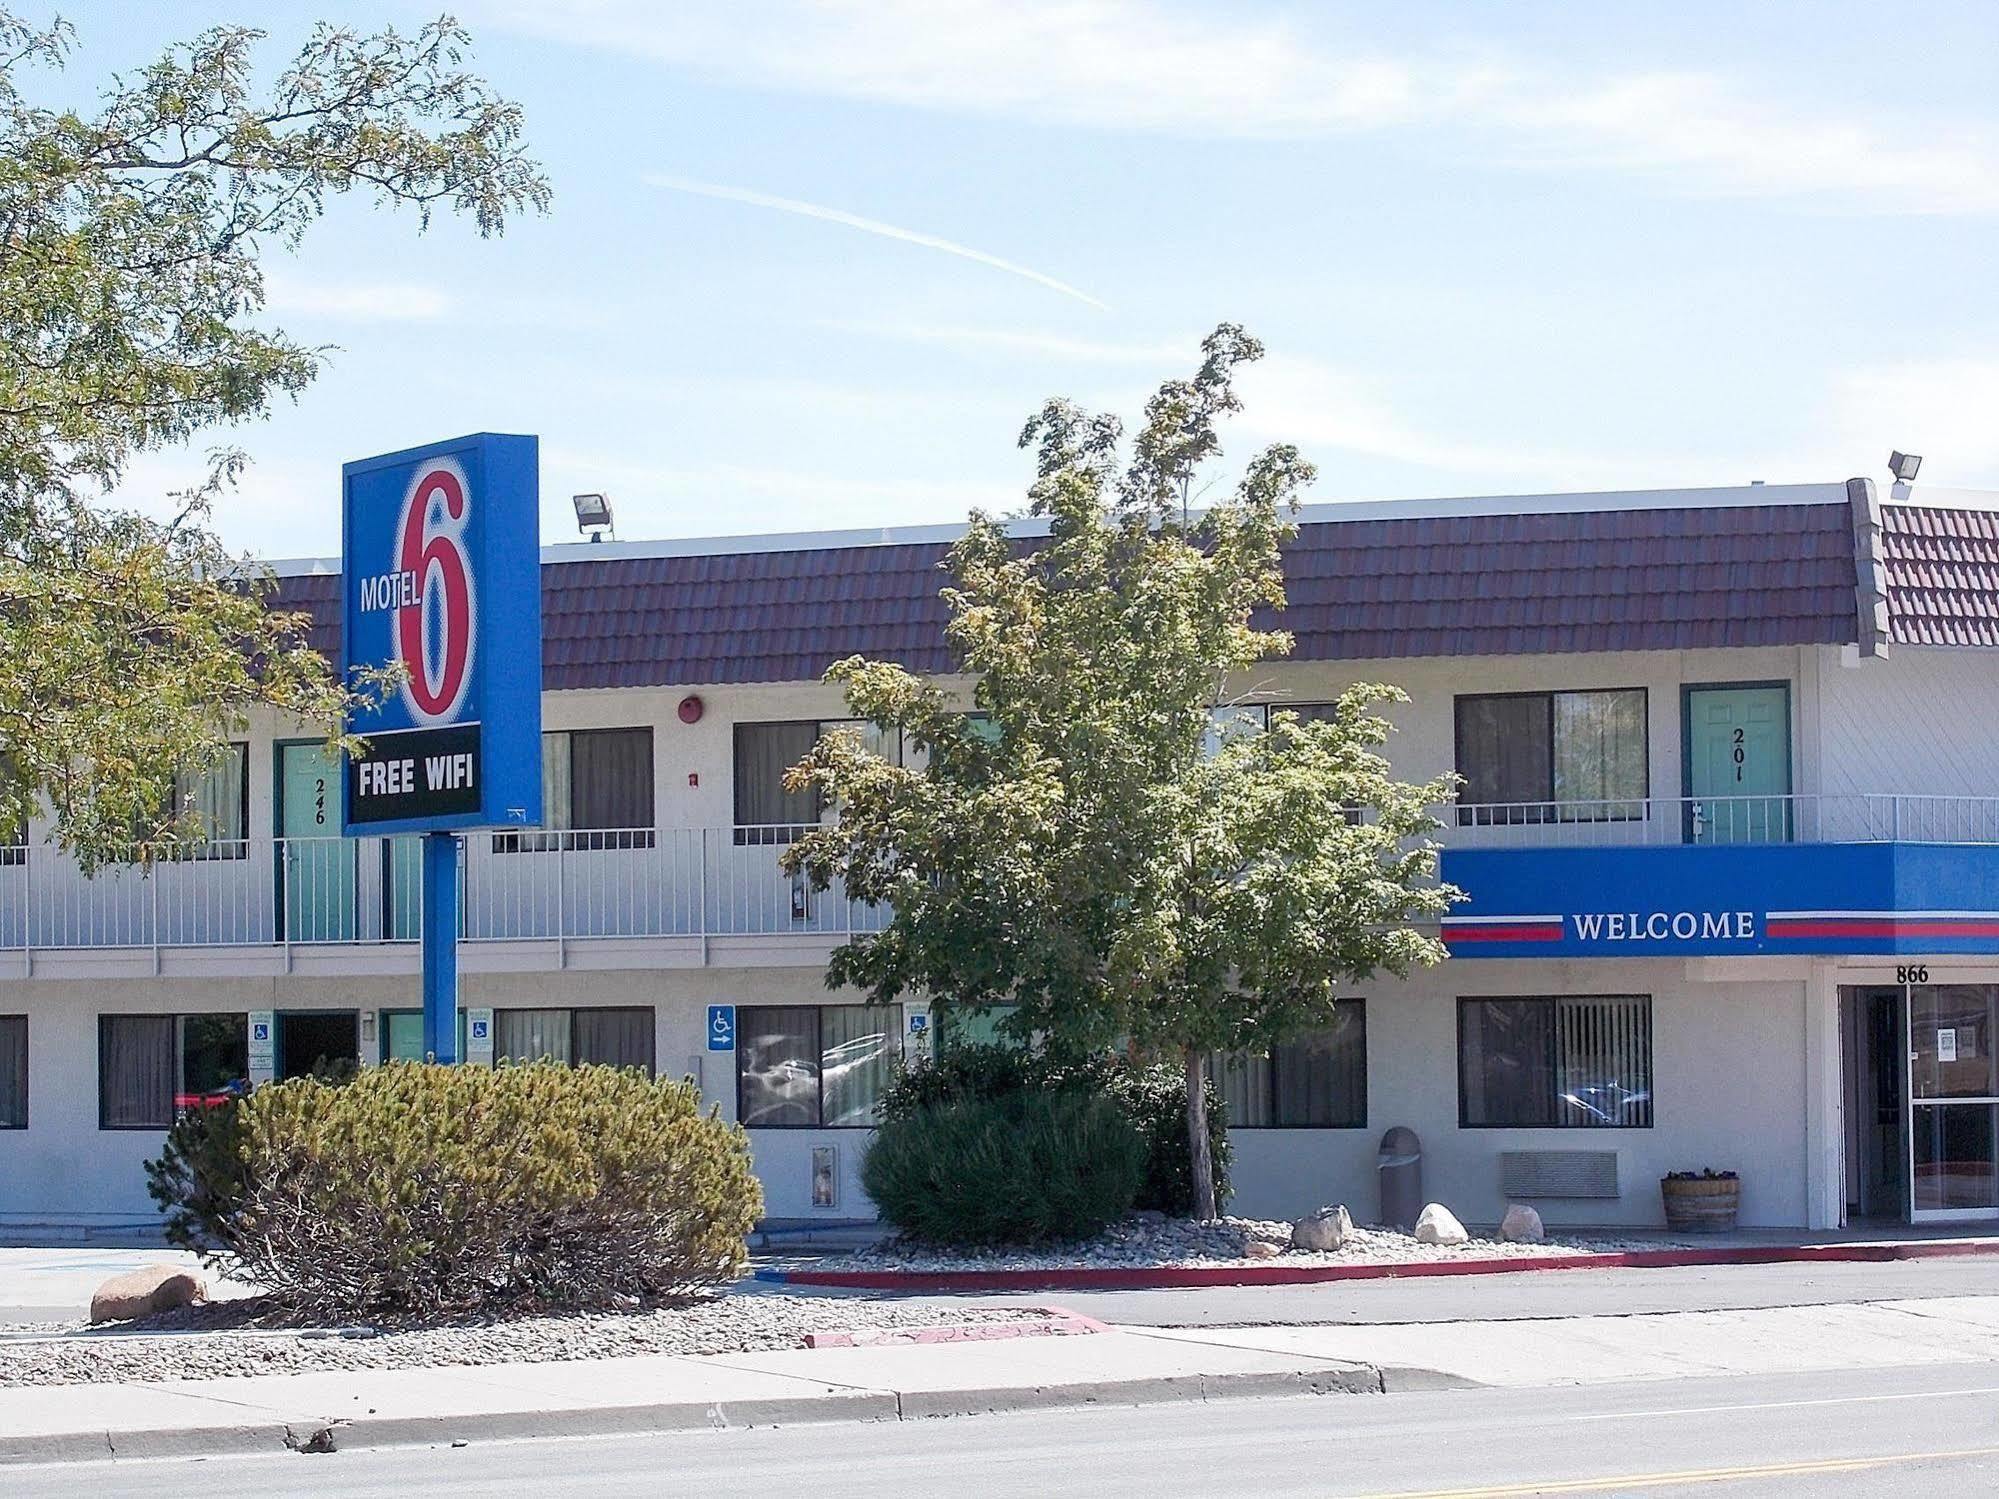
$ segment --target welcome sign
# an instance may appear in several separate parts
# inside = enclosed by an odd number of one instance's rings
[[[1999,846],[1877,842],[1848,844],[1763,844],[1519,850],[1445,850],[1441,876],[1470,897],[1442,921],[1442,937],[1454,957],[1700,956],[1754,953],[1828,955],[1999,953]]]
[[[480,434],[346,464],[343,468],[343,679],[364,668],[394,668],[399,681],[382,702],[358,715],[349,727],[368,741],[366,753],[347,762],[342,827],[348,836],[539,824],[542,816],[540,773],[540,609],[538,443],[533,436]]]

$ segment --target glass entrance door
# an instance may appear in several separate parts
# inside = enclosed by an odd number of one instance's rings
[[[1910,985],[1907,1002],[1909,1071],[1911,1220],[1999,1218],[1999,1058],[1994,1055],[1994,1042],[1999,1039],[1999,984]]]

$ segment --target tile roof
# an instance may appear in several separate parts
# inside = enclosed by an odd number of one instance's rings
[[[1906,644],[1969,647],[1999,647],[1999,513],[1983,509],[1889,503],[1882,505],[1882,551],[1886,565],[1891,641]]]
[[[1277,620],[1296,635],[1295,660],[1337,660],[1839,643],[1856,637],[1852,515],[1844,502],[1616,509],[1552,513],[1426,515],[1307,523],[1287,553],[1288,607]],[[814,680],[835,660],[859,652],[934,674],[953,667],[942,638],[945,542],[916,542],[658,556],[619,555],[543,562],[544,682],[549,690]],[[338,641],[338,575],[321,573],[281,577],[277,601],[313,613],[313,644],[331,654]]]

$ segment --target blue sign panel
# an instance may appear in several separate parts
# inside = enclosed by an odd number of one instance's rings
[[[1442,923],[1444,941],[1460,957],[1624,957],[1751,954],[1864,955],[1999,954],[1999,846],[1884,843],[1792,844],[1517,850],[1445,850],[1440,875],[1469,895]]]
[[[707,1012],[707,1046],[709,1051],[726,1052],[735,1050],[736,1012],[734,1004],[709,1005]]]
[[[480,434],[346,464],[343,469],[343,679],[359,668],[397,667],[402,679],[379,704],[359,714],[350,727],[368,740],[368,751],[346,763],[342,829],[348,835],[539,825],[542,815],[540,743],[541,639],[537,439],[531,436]]]

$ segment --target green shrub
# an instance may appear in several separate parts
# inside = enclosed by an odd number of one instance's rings
[[[338,1315],[386,1312],[427,1315],[535,1308],[604,1306],[733,1279],[745,1268],[744,1238],[763,1210],[743,1131],[702,1110],[693,1084],[647,1079],[639,1070],[538,1064],[490,1069],[393,1062],[336,1086],[309,1077],[263,1086],[210,1119],[178,1124],[148,1175],[176,1241],[239,1256],[244,1274],[303,1312]]]
[[[959,1246],[985,1246],[1087,1238],[1130,1211],[1144,1174],[1146,1145],[1119,1107],[1110,1100],[1066,1089],[1042,1091],[1017,1090],[1000,1097],[934,1103],[902,1114],[879,1128],[861,1164],[862,1184],[885,1218],[915,1239]]]
[[[878,1117],[887,1124],[933,1105],[970,1100],[995,1100],[1023,1092],[1050,1091],[1078,1092],[1110,1099],[1138,1130],[1146,1145],[1146,1172],[1134,1205],[1181,1217],[1193,1212],[1193,1194],[1186,1125],[1184,1079],[1177,1064],[1140,1063],[1118,1054],[1102,1054],[1080,1061],[1062,1061],[1014,1045],[970,1044],[948,1048],[934,1060],[898,1072],[882,1095]],[[1218,1204],[1227,1204],[1231,1155],[1224,1102],[1211,1078],[1207,1090],[1210,1141]]]

